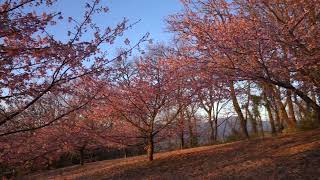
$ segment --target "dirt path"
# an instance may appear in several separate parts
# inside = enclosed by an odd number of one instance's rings
[[[256,139],[257,140],[243,141],[220,145],[210,146],[156,154],[156,159],[152,162],[147,162],[143,156],[116,160],[104,161],[88,164],[82,167],[77,166],[48,172],[35,176],[29,177],[29,179],[226,179],[303,179],[316,179],[320,180],[320,129],[308,132],[300,133],[262,140]]]

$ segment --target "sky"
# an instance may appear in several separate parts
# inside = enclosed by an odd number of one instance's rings
[[[120,20],[122,17],[126,17],[133,21],[137,21],[137,20],[141,19],[141,22],[135,26],[132,32],[131,31],[129,36],[133,38],[133,37],[141,35],[147,32],[150,32],[152,38],[156,41],[166,41],[170,38],[169,34],[164,32],[166,27],[164,20],[164,18],[171,14],[177,13],[181,9],[181,5],[179,0],[108,0],[110,9],[110,17],[115,20],[118,19]]]
[[[127,38],[131,41],[131,45],[140,40],[139,39],[146,33],[150,33],[150,38],[152,38],[153,42],[166,42],[170,41],[172,34],[166,32],[166,27],[165,18],[172,14],[179,12],[182,8],[181,3],[177,0],[101,0],[101,4],[106,5],[109,9],[109,13],[100,15],[94,17],[94,21],[99,25],[103,27],[109,26],[113,27],[120,22],[125,18],[130,19],[129,23],[133,23],[139,20],[141,21],[131,29],[125,32],[123,37],[120,38],[122,42],[115,42],[116,45],[109,51],[114,51],[120,46],[125,38]],[[81,21],[86,0],[59,0],[54,6],[50,7],[50,11],[61,11],[66,21],[69,16],[75,17],[77,20]],[[67,31],[71,26],[69,28],[67,23],[58,25],[58,27],[52,28],[52,32],[56,37],[64,39],[66,37]],[[89,33],[88,36],[92,36]]]

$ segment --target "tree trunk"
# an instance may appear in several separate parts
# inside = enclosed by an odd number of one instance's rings
[[[185,131],[181,130],[180,135],[180,149],[184,149],[185,145],[184,140],[184,132]]]
[[[235,92],[234,85],[232,81],[230,81],[230,93],[232,100],[234,108],[238,116],[239,121],[240,119],[240,124],[243,135],[247,138],[249,138],[249,136],[247,128],[246,122],[244,118],[243,114],[239,105]]]
[[[272,111],[270,106],[271,106],[270,102],[267,96],[267,92],[266,94],[265,89],[263,89],[263,97],[265,102],[265,106],[268,113],[269,121],[271,127],[271,131],[272,135],[275,135],[276,134],[276,130],[273,116]]]
[[[275,126],[276,132],[280,132],[284,129],[282,121],[280,119],[279,113],[279,109],[274,96],[273,89],[269,87],[268,91],[271,90],[271,91],[269,95],[270,98],[269,103],[271,110],[272,114],[273,114]]]
[[[215,128],[214,133],[214,141],[217,141],[218,137],[218,120],[217,115],[214,120],[214,130]]]
[[[285,121],[287,124],[289,129],[290,128],[295,128],[295,124],[290,120],[283,104],[281,100],[281,96],[280,91],[278,88],[274,87],[273,93],[274,93],[275,100],[277,104],[277,106],[279,110],[279,115],[280,121]]]
[[[262,119],[260,115],[256,118],[258,118],[258,124],[259,122],[260,131],[263,138],[264,136],[264,131]]]
[[[294,124],[295,126],[296,124],[296,120],[294,111],[292,99],[292,95],[291,90],[287,90],[287,97],[288,109],[288,113],[290,117],[290,122],[291,120]]]
[[[153,161],[154,147],[153,135],[149,135],[148,139],[147,152],[147,156],[149,161]]]
[[[124,158],[127,158],[128,156],[127,148],[125,148],[127,147],[123,148]]]
[[[257,125],[256,119],[253,116],[249,109],[249,107],[251,96],[251,88],[250,83],[249,81],[247,88],[247,94],[248,98],[247,99],[247,103],[245,107],[246,115],[245,120],[246,118],[247,123],[248,122],[248,118],[249,119],[251,126],[253,134],[258,134]]]
[[[294,102],[298,107],[299,111],[298,116],[301,121],[305,120],[308,115],[308,113],[306,109],[303,104],[304,103],[306,102],[302,101],[299,101],[296,94],[294,94]]]
[[[265,107],[266,107],[268,114],[270,124],[271,128],[271,132],[274,136],[276,133],[276,131],[275,124],[271,108],[270,109],[270,105],[269,102],[268,102]]]
[[[210,130],[210,134],[209,139],[210,143],[214,143],[214,127],[212,118],[212,114],[211,110],[207,112],[209,121]]]
[[[45,157],[46,161],[47,161],[46,166],[46,170],[50,170],[51,166],[51,160],[50,159]]]
[[[313,116],[312,117],[316,120],[318,120],[319,125],[320,123],[320,112],[318,112],[315,110],[314,109],[312,114]],[[313,90],[311,93],[311,99],[315,102],[317,102],[317,99],[316,94]],[[318,96],[319,102],[317,103],[320,103],[320,99]]]
[[[188,120],[188,124],[189,136],[189,145],[190,147],[194,147],[195,145],[194,138],[195,140],[193,130],[192,121],[191,117],[188,117],[187,120]]]
[[[296,89],[294,89],[293,92],[295,93],[302,99],[306,102],[308,106],[311,106],[314,111],[315,115],[315,118],[319,124],[320,122],[320,105],[319,105],[315,102],[309,97],[303,93],[303,92]]]
[[[296,94],[309,105],[311,106],[315,113],[316,119],[320,124],[320,105],[318,104],[309,97],[308,94],[307,94],[300,90],[296,88],[291,84],[290,83],[288,84],[280,82],[273,81],[269,79],[270,83],[274,84],[287,89],[292,90],[292,93]]]
[[[193,123],[194,127],[193,132],[193,136],[194,140],[193,138],[194,146],[198,146],[198,142],[197,133],[198,135],[197,128],[197,119],[195,118],[193,118]]]
[[[84,148],[82,148],[79,150],[80,154],[80,164],[81,166],[84,165]]]
[[[278,114],[280,114],[278,109],[277,106],[276,106],[274,110],[275,117],[275,121],[277,124],[277,130],[278,132],[282,132],[282,131],[284,128],[283,124],[280,118],[280,115]]]
[[[246,110],[249,117],[250,122],[252,129],[253,134],[258,134],[257,125],[256,119],[254,118],[248,107],[247,105]]]

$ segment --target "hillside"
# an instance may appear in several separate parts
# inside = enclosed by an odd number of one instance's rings
[[[316,179],[320,177],[320,129],[312,131],[263,139],[265,140],[258,139],[196,148],[156,154],[156,159],[152,162],[147,162],[144,156],[135,157],[123,159],[103,161],[89,164],[82,166],[75,166],[51,171],[44,173],[38,174],[28,177],[30,179],[240,179]]]

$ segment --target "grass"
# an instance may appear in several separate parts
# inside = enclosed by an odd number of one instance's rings
[[[110,160],[91,163],[83,166],[75,166],[41,173],[22,178],[25,179],[317,179],[320,175],[320,129],[310,131],[294,133],[276,137],[268,137],[263,139],[258,139],[244,140],[230,143],[214,145],[162,153],[156,153],[154,161],[148,162],[145,156],[140,156],[114,160]]]

